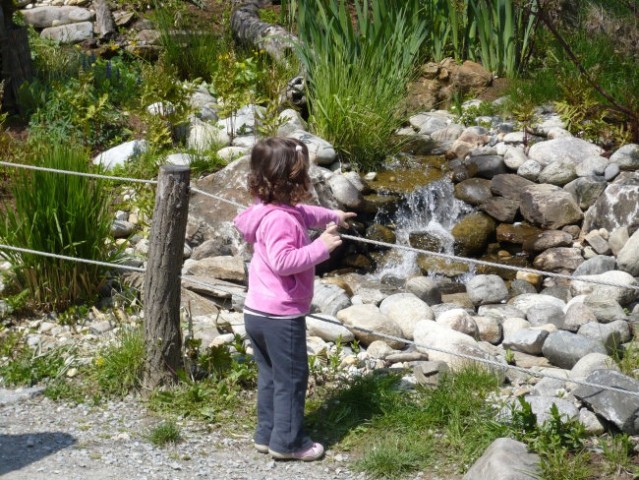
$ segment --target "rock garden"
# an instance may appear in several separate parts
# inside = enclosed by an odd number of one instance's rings
[[[3,43],[2,72],[21,63],[24,77],[5,75],[0,167],[0,293],[0,473],[12,478],[44,478],[42,469],[58,469],[65,478],[294,478],[551,479],[634,478],[638,474],[639,404],[639,126],[632,40],[639,38],[629,5],[535,1],[522,6],[512,1],[472,2],[408,2],[399,8],[386,2],[263,1],[142,4],[79,1],[3,3],[4,38],[16,39],[15,49]],[[252,450],[256,373],[242,320],[250,251],[231,224],[235,215],[252,202],[246,187],[250,149],[261,136],[297,137],[310,148],[313,203],[358,213],[343,234],[344,244],[318,267],[311,313],[305,319],[311,376],[307,398],[307,428],[329,448],[325,461],[312,466],[270,461]],[[149,385],[147,282],[158,169],[166,164],[191,168],[185,236],[179,242],[179,367],[164,384]],[[26,39],[31,61],[20,57],[19,38]],[[22,462],[17,444],[31,453]],[[90,260],[88,264],[47,254]]]

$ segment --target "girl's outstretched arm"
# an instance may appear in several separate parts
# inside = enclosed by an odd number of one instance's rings
[[[296,209],[301,212],[305,220],[307,227],[312,228],[323,228],[330,223],[335,223],[344,228],[348,228],[347,219],[356,217],[356,213],[352,212],[344,212],[341,210],[332,210],[324,207],[301,204],[295,206]]]

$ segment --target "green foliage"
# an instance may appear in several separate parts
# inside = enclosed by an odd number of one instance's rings
[[[636,340],[627,344],[621,349],[615,350],[614,355],[615,362],[617,363],[622,373],[623,373],[634,378],[639,378],[639,344]]]
[[[383,436],[380,440],[374,442],[370,449],[363,458],[355,463],[355,468],[365,472],[373,478],[386,479],[392,479],[407,478],[407,475],[423,469],[436,461],[437,454],[432,435],[420,433],[403,432],[399,434],[394,432]]]
[[[372,375],[356,378],[340,384],[319,404],[313,401],[309,401],[307,407],[310,412],[307,416],[306,423],[309,430],[314,433],[315,437],[324,439],[330,444],[346,436],[349,432],[360,429],[363,425],[367,425],[375,418],[393,410],[403,404],[402,395],[397,388],[398,379],[397,375]]]
[[[0,110],[0,127],[1,129],[8,116],[8,112],[1,112]],[[2,106],[2,104],[4,93],[4,81],[0,81],[0,106]]]
[[[203,154],[193,154],[190,164],[192,178],[202,177],[202,176],[217,172],[225,166],[226,162],[218,156],[216,152],[208,152]]]
[[[0,385],[15,386],[21,385],[32,386],[46,379],[57,379],[65,373],[69,365],[65,359],[70,350],[68,347],[51,349],[44,351],[33,351],[26,345],[25,340],[20,334],[10,331],[0,334]]]
[[[516,0],[431,0],[421,2],[423,9],[421,14],[425,19],[428,26],[428,40],[425,45],[427,55],[436,61],[440,61],[447,56],[452,56],[459,62],[470,58],[480,60],[484,67],[499,74],[513,78],[527,69],[536,33],[537,0],[523,2]]]
[[[50,85],[36,82],[21,86],[21,101],[25,108],[34,110],[30,120],[29,140],[33,146],[42,143],[66,143],[73,142],[86,145],[93,149],[100,149],[127,138],[130,133],[127,127],[127,115],[117,108],[111,97],[112,91],[116,91],[115,98],[131,98],[132,91],[124,88],[121,93],[119,87],[106,77],[103,70],[113,71],[102,66],[81,71],[77,78],[70,78],[65,82]]]
[[[158,115],[149,113],[145,110],[142,116],[146,123],[146,137],[153,150],[161,151],[174,145],[180,130],[188,121],[191,110],[189,99],[194,87],[192,84],[186,84],[178,80],[176,67],[163,61],[156,64],[143,66],[141,71],[143,82],[141,98],[142,105],[147,106],[161,101],[163,111]]]
[[[476,29],[473,22],[473,0],[436,0],[434,1],[422,1],[423,14],[429,27],[428,40],[425,45],[427,55],[435,61],[440,61],[449,54],[459,61],[469,58],[469,45],[472,41],[471,35]]]
[[[634,461],[634,457],[636,453],[636,448],[632,439],[628,434],[622,433],[623,434],[611,435],[602,439],[601,446],[603,457],[608,461],[608,468],[606,473],[610,475],[614,474],[619,475],[625,472],[630,473],[635,479],[639,473],[639,467]]]
[[[222,42],[220,38],[210,31],[193,27],[185,22],[183,16],[175,14],[166,9],[160,8],[154,12],[154,17],[161,35],[160,40],[164,50],[162,62],[173,67],[178,78],[182,80],[208,79],[215,68],[215,62],[222,47]]]
[[[29,249],[91,260],[112,261],[117,252],[109,252],[105,243],[109,236],[111,226],[109,193],[99,180],[72,175],[63,175],[40,171],[20,170],[15,172],[11,189],[16,206],[6,207],[5,219],[0,225],[0,239],[3,243]],[[43,307],[62,310],[72,304],[93,299],[98,292],[104,277],[104,267],[25,253],[2,251],[0,255],[11,262],[15,270],[15,282],[19,290],[28,289],[35,304]],[[40,151],[34,151],[30,160],[38,166],[80,172],[89,172],[89,157],[80,149],[67,146],[43,146]]]
[[[29,295],[29,291],[25,289],[16,293],[9,292],[10,288],[6,288],[3,292],[4,296],[3,300],[7,307],[5,312],[0,311],[0,319],[2,319],[6,316],[9,316],[15,314],[19,314],[21,311],[26,310]],[[13,280],[9,279],[7,280],[10,282]]]
[[[310,0],[299,12],[299,33],[301,43],[298,50],[308,78],[308,96],[311,114],[311,123],[318,134],[332,143],[344,158],[365,169],[374,168],[393,148],[393,133],[401,124],[401,106],[407,84],[414,75],[414,67],[422,43],[426,34],[426,23],[417,13],[420,9],[418,0],[398,3],[385,1],[370,2],[365,0],[355,2],[356,18],[353,24],[349,10],[343,0]]]
[[[486,102],[482,102],[478,105],[472,105],[465,108],[461,106],[455,106],[450,110],[458,115],[457,122],[467,126],[476,125],[476,118],[482,116],[493,116],[497,111],[496,107],[492,103]]]
[[[182,439],[179,427],[173,420],[166,420],[152,428],[147,437],[151,443],[157,446],[164,446],[168,444],[174,444],[180,442]]]
[[[572,63],[566,62],[559,80],[563,97],[556,107],[572,133],[585,139],[602,143],[609,142],[620,144],[629,140],[625,131],[629,125],[636,122],[598,93]],[[639,107],[639,72],[637,66],[637,59],[619,52],[611,38],[601,34],[591,33],[587,35],[582,32],[574,32],[571,36],[570,46],[587,72],[589,77],[622,106],[635,113]]]
[[[204,352],[200,352],[200,342],[187,340],[185,343],[192,376],[183,371],[177,373],[181,383],[174,387],[154,391],[150,398],[149,405],[152,410],[182,417],[192,417],[211,422],[218,422],[224,419],[228,421],[237,421],[236,414],[238,410],[244,408],[240,401],[246,388],[254,388],[257,380],[257,366],[247,354],[242,339],[237,335],[234,344],[207,348]]]
[[[569,451],[577,451],[583,447],[586,434],[583,424],[575,419],[568,419],[562,417],[557,407],[554,403],[550,410],[550,418],[537,428],[536,434],[532,440],[531,445],[534,450],[540,453],[554,451],[561,449],[565,449]]]
[[[542,459],[540,466],[540,478],[543,480],[591,480],[593,477],[593,468],[590,462],[591,456],[588,451],[582,450],[572,453],[568,453],[564,448],[548,452]]]
[[[431,392],[423,408],[424,412],[421,418],[423,422],[443,428],[447,444],[459,458],[463,465],[470,465],[498,435],[498,430],[492,421],[495,413],[494,408],[486,404],[487,395],[497,389],[499,382],[495,376],[480,367],[471,364],[455,374],[445,375],[436,389]]]
[[[260,75],[260,70],[257,57],[251,56],[239,59],[235,51],[231,50],[217,57],[218,64],[213,76],[213,83],[214,93],[224,100],[219,111],[221,118],[227,118],[227,132],[232,138],[243,132],[236,131],[235,120],[238,110],[244,106],[261,102],[264,99],[258,98],[257,85]]]
[[[279,23],[284,26],[289,30],[293,30],[295,26],[297,15],[298,10],[300,7],[298,0],[282,0],[280,4],[280,18]]]
[[[354,466],[375,478],[402,478],[410,472],[431,470],[435,463],[438,467],[455,465],[464,470],[483,452],[486,446],[504,431],[493,424],[495,408],[486,403],[486,396],[497,388],[499,381],[491,374],[474,366],[459,372],[444,376],[436,389],[402,390],[399,386],[399,375],[380,372],[339,383],[336,388],[332,387],[322,399],[311,398],[308,404],[307,424],[313,436],[330,445],[338,441],[343,448],[353,450],[359,459]],[[377,439],[371,444],[371,438]]]
[[[588,464],[590,457],[584,446],[586,435],[585,427],[578,420],[563,417],[554,403],[550,410],[550,418],[544,421],[542,425],[537,425],[537,418],[528,402],[519,396],[517,406],[513,406],[511,410],[511,419],[508,429],[514,437],[527,443],[530,449],[539,455],[541,459],[540,467],[542,480],[566,479],[585,480],[592,477],[592,466]]]
[[[65,81],[77,75],[80,70],[82,63],[83,54],[78,48],[60,44],[60,43],[42,37],[33,29],[29,29],[29,44],[36,75],[36,77],[43,86]]]
[[[58,378],[47,384],[47,385],[44,391],[44,395],[54,401],[65,401],[77,404],[84,402],[87,397],[88,393],[83,385],[77,382],[75,382],[62,378]]]
[[[143,330],[138,328],[121,330],[114,343],[106,346],[99,351],[93,362],[93,368],[88,375],[89,379],[99,387],[101,394],[107,396],[123,397],[140,386],[141,378],[145,356],[145,344]]]
[[[479,42],[479,56],[484,67],[501,75],[505,74],[509,78],[515,77],[524,65],[530,51],[536,22],[537,1],[533,0],[522,5],[518,5],[516,0],[496,0],[482,1],[478,0],[472,2],[472,6],[476,30],[476,38]]]
[[[614,136],[612,125],[605,120],[608,114],[606,106],[598,99],[590,86],[580,77],[572,79],[564,78],[563,83],[564,99],[556,102],[555,106],[562,119],[565,123],[568,130],[579,137],[597,143]],[[617,131],[616,136],[623,137],[623,132]]]
[[[22,110],[30,119],[30,143],[48,142],[59,143],[73,141],[87,145],[94,149],[100,149],[127,138],[130,133],[127,128],[128,118],[127,109],[138,104],[140,84],[139,71],[128,57],[118,55],[108,61],[84,54],[79,49],[66,47],[31,34],[30,41],[36,72],[35,80],[20,85],[19,102]]]

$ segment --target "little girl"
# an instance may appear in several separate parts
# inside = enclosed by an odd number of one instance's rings
[[[309,198],[310,186],[308,149],[304,143],[292,138],[268,138],[258,142],[252,150],[248,180],[249,191],[256,199],[256,203],[237,216],[233,222],[246,240],[255,246],[249,269],[248,291],[244,311],[246,331],[253,347],[258,368],[257,427],[254,439],[256,449],[277,459],[317,460],[323,456],[325,448],[305,435],[303,425],[308,374],[305,315],[309,313],[313,292],[315,265],[327,259],[330,253],[342,243],[337,231],[338,225],[348,227],[346,221],[356,214],[299,203]],[[318,227],[327,229],[312,243],[306,229]]]

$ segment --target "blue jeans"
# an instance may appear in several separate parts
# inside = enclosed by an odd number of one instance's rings
[[[254,439],[256,444],[268,445],[270,449],[279,453],[290,453],[312,447],[312,439],[305,435],[303,426],[304,420],[305,401],[308,377],[308,365],[306,341],[306,327],[305,316],[292,319],[275,319],[257,316],[245,313],[245,327],[253,348],[258,370],[258,384],[257,409],[258,423]]]

